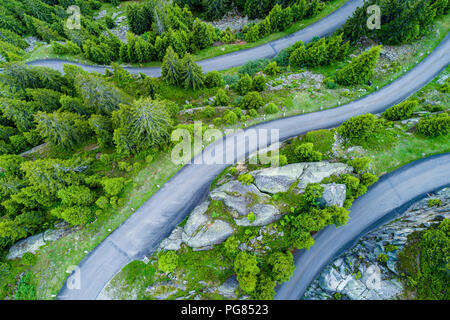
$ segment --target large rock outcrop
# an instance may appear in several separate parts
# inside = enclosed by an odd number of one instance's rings
[[[213,220],[206,213],[209,205],[209,201],[206,201],[194,209],[187,221],[182,233],[182,241],[192,248],[202,248],[221,243],[233,234],[234,230],[230,224],[222,220],[217,219]]]
[[[296,192],[302,192],[309,183],[319,183],[325,178],[335,175],[340,175],[346,173],[350,173],[353,171],[352,167],[342,163],[316,162],[310,163],[298,163],[276,168],[269,168],[251,172],[250,173],[254,178],[254,183],[259,190],[263,192],[273,194],[281,192],[286,192],[291,188],[294,183],[298,181],[296,188]]]
[[[337,184],[331,183],[333,184],[323,184],[324,190],[322,196],[319,200],[319,206],[323,207],[330,206],[334,206],[343,207],[344,203],[346,199],[346,185],[342,184]]]

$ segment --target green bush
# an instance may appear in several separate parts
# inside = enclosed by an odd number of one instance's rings
[[[317,162],[322,160],[322,154],[318,151],[313,150],[315,146],[311,143],[304,143],[296,147],[294,151],[295,153],[296,158],[298,162]]]
[[[246,74],[242,75],[236,85],[236,89],[237,91],[240,95],[244,95],[246,94],[253,89],[253,81],[250,75]]]
[[[368,138],[372,136],[376,127],[377,120],[375,116],[371,114],[364,114],[366,115],[361,115],[351,118],[342,124],[337,130],[339,134],[343,137],[349,142],[353,144],[357,144],[368,139]]]
[[[324,187],[317,183],[313,183],[315,184],[308,184],[303,195],[304,200],[309,204],[312,206],[317,206],[319,205],[318,201],[322,196],[324,191]]]
[[[376,46],[371,49],[364,52],[360,55],[352,60],[352,62],[340,70],[337,71],[336,76],[339,84],[349,86],[359,84],[366,84],[373,73],[379,58],[381,49],[381,46]]]
[[[261,92],[265,90],[266,86],[266,80],[264,76],[262,75],[258,75],[260,76],[255,76],[253,79],[253,90],[256,91]]]
[[[319,151],[320,152],[324,155],[331,151],[335,140],[334,137],[334,132],[330,130],[326,129],[322,129],[322,130],[311,131],[305,134],[302,138],[302,142],[306,142],[313,143],[314,145],[315,150]]]
[[[98,198],[95,203],[98,207],[102,209],[106,209],[109,205],[109,201],[107,197],[103,196],[102,196]]]
[[[33,265],[36,263],[36,257],[33,253],[29,252],[27,252],[23,254],[22,259],[22,263],[28,266],[32,266]]]
[[[258,113],[255,109],[250,109],[249,112],[249,116],[254,118],[258,117],[259,114]]]
[[[240,182],[245,185],[250,185],[252,182],[253,184],[254,178],[248,173],[244,174],[239,175],[238,180]]]
[[[348,165],[350,165],[355,171],[357,173],[361,174],[368,170],[369,166],[372,161],[372,159],[368,157],[363,157],[359,158],[355,158],[349,161],[348,160]]]
[[[229,104],[230,103],[230,99],[227,93],[224,89],[218,89],[216,95],[215,99],[213,103],[214,106],[225,106]]]
[[[105,192],[108,196],[115,196],[119,194],[122,190],[125,184],[125,178],[107,178],[102,180],[102,184]]]
[[[216,111],[213,107],[209,106],[208,106],[204,108],[201,113],[203,118],[212,118],[216,115]]]
[[[216,71],[212,71],[206,74],[204,83],[207,88],[222,87],[224,86],[225,82],[220,72]]]
[[[253,76],[258,72],[264,70],[265,67],[269,64],[269,60],[265,59],[258,59],[256,60],[252,60],[246,63],[239,68],[238,73],[241,74],[249,74],[247,75]]]
[[[266,74],[271,76],[275,76],[279,74],[281,71],[281,70],[276,61],[272,61],[265,67],[264,72]]]
[[[428,200],[428,207],[438,207],[442,206],[442,200],[438,198],[434,199],[433,198]]]
[[[268,114],[275,114],[279,112],[279,110],[277,106],[273,103],[270,103],[266,106],[265,111]]]
[[[236,272],[238,281],[240,286],[243,291],[249,293],[254,291],[256,287],[257,280],[257,276],[260,272],[257,261],[256,257],[244,251],[238,253],[234,262],[234,271]]]
[[[377,259],[380,263],[385,264],[388,260],[388,256],[386,254],[382,253],[380,253],[377,257]]]
[[[406,119],[410,117],[416,108],[418,106],[419,102],[418,100],[410,100],[403,102],[388,109],[383,113],[383,117],[387,119],[388,120],[393,121]]]
[[[94,195],[88,187],[84,186],[70,186],[63,189],[58,190],[57,195],[59,199],[61,199],[62,204],[66,206],[82,205],[89,206],[94,200]]]
[[[264,105],[264,104],[263,100],[261,96],[258,92],[252,91],[245,95],[240,104],[241,108],[249,110],[252,109],[258,109]]]
[[[444,112],[443,114],[433,115],[435,116],[421,118],[417,126],[417,132],[423,136],[432,137],[443,136],[448,134],[450,130],[450,116]]]
[[[229,110],[228,110],[224,113],[223,117],[223,121],[227,124],[231,125],[236,124],[238,120],[238,116],[233,111]]]
[[[162,251],[158,253],[158,268],[164,272],[173,272],[178,266],[179,260],[178,256],[175,251]]]

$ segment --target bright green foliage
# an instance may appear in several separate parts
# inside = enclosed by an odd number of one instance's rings
[[[217,71],[212,71],[208,73],[207,73],[204,80],[205,86],[208,88],[220,87],[220,88],[224,86],[224,81],[222,75]]]
[[[223,121],[228,124],[231,125],[236,124],[238,120],[238,116],[233,111],[229,110],[228,110],[224,113],[223,117]]]
[[[190,88],[195,90],[204,86],[204,76],[201,67],[194,62],[192,57],[189,53],[184,56],[181,62],[182,66],[181,77],[181,82],[185,88]]]
[[[278,66],[276,61],[272,61],[265,67],[264,72],[266,74],[271,76],[275,76],[279,74],[281,71],[280,67]]]
[[[428,200],[428,207],[437,207],[442,206],[442,200],[438,198],[436,199],[432,198]]]
[[[38,107],[39,105],[39,110],[45,111],[47,112],[51,112],[57,109],[61,106],[60,101],[62,94],[59,92],[53,90],[40,88],[38,89],[26,89],[27,96],[28,96],[35,102]]]
[[[388,109],[383,113],[383,117],[390,121],[401,120],[406,119],[410,117],[416,108],[418,106],[419,102],[418,100],[408,100],[397,105],[393,106]]]
[[[367,171],[371,162],[372,162],[372,159],[368,157],[363,157],[359,158],[355,158],[347,162],[352,168],[353,166],[354,171],[360,174],[361,174]]]
[[[102,79],[93,75],[79,74],[75,79],[75,87],[80,96],[83,98],[84,104],[93,108],[98,113],[108,115],[119,108],[119,103],[125,103],[127,100],[123,94],[116,88]]]
[[[110,119],[104,116],[100,115],[92,115],[89,120],[89,124],[91,128],[95,133],[98,143],[101,148],[105,148],[113,145],[112,137],[113,133],[112,124]]]
[[[349,86],[359,84],[364,84],[368,82],[373,73],[378,61],[380,54],[381,46],[376,46],[371,49],[364,52],[360,55],[352,59],[351,63],[346,66],[337,72],[336,75],[339,84]]]
[[[79,98],[74,98],[66,95],[62,95],[60,98],[60,102],[61,108],[58,110],[62,111],[66,111],[76,113],[83,115],[85,115],[91,113],[92,111],[87,108]]]
[[[294,262],[293,260],[293,256],[291,252],[288,251],[284,253],[282,252],[275,252],[270,254],[267,259],[267,262],[271,269],[271,274],[272,278],[280,283],[288,281],[291,277],[295,268]]]
[[[397,265],[400,271],[406,274],[408,282],[407,283],[408,288],[415,291],[417,299],[424,300],[448,300],[450,297],[449,289],[450,285],[448,274],[450,259],[450,226],[449,219],[444,219],[441,223],[432,225],[428,230],[411,234],[404,249],[398,253],[399,260]]]
[[[252,109],[258,109],[264,105],[264,104],[263,100],[261,96],[258,92],[252,91],[254,92],[250,92],[246,95],[245,95],[241,101],[240,106],[241,108],[249,110]]]
[[[239,250],[238,251],[239,243],[240,243],[238,238],[237,237],[233,235],[234,236],[229,237],[224,243],[223,247],[225,255],[230,258],[233,258],[238,254]]]
[[[89,206],[94,200],[94,195],[88,187],[84,186],[76,186],[74,185],[57,191],[57,195],[63,205],[66,206],[80,205]]]
[[[417,132],[423,136],[432,137],[442,136],[447,135],[450,131],[450,116],[446,113],[442,113],[444,114],[439,114],[428,117],[421,118],[417,126]]]
[[[119,194],[122,190],[124,188],[125,182],[126,182],[124,178],[120,177],[121,178],[107,178],[102,180],[102,184],[105,192],[108,196],[115,196]]]
[[[36,257],[33,253],[29,252],[27,252],[23,254],[22,259],[22,263],[26,265],[30,266],[34,265],[36,261]]]
[[[173,272],[178,266],[179,260],[178,256],[175,251],[162,251],[158,253],[158,268],[164,272]]]
[[[214,117],[216,114],[216,110],[212,107],[210,106],[208,106],[204,108],[201,113],[203,117],[208,118],[214,118]]]
[[[180,83],[183,66],[179,58],[177,53],[174,52],[173,47],[169,46],[164,57],[161,68],[161,75],[164,80],[171,84],[175,85]]]
[[[65,44],[61,44],[57,42],[52,41],[51,44],[52,49],[54,53],[59,54],[63,54],[76,55],[81,53],[81,48],[77,45],[71,41],[66,42]]]
[[[279,112],[279,110],[277,106],[273,103],[270,103],[266,106],[265,111],[266,113],[271,114],[275,114]]]
[[[360,181],[363,185],[367,186],[367,187],[372,185],[373,184],[378,181],[379,177],[371,173],[366,172],[362,174],[361,173],[361,177]]]
[[[239,181],[243,184],[246,185],[250,185],[254,180],[254,178],[248,173],[244,174],[239,175],[238,180]]]
[[[333,144],[335,140],[334,137],[334,133],[330,130],[326,129],[322,129],[322,130],[311,131],[304,135],[301,141],[302,142],[306,142],[313,143],[314,145],[314,149],[320,152],[324,155],[330,152],[332,148]]]
[[[265,90],[266,86],[266,80],[264,76],[262,75],[260,75],[253,78],[253,90],[256,91],[261,92]]]
[[[166,101],[152,100],[148,98],[143,98],[136,101],[131,105],[121,105],[119,110],[113,113],[113,123],[116,128],[114,132],[113,140],[119,153],[128,153],[132,151],[136,148],[139,150],[161,145],[168,140],[173,124],[169,114]]]
[[[214,30],[211,25],[205,24],[207,23],[202,22],[197,18],[194,22],[192,28],[190,41],[191,43],[191,50],[194,52],[209,47],[213,43],[215,36]]]
[[[127,20],[129,25],[132,32],[136,34],[141,34],[147,31],[151,30],[151,28],[153,17],[153,11],[149,4],[145,2],[143,3],[131,3],[127,5],[126,12]]]
[[[246,74],[245,74],[243,75],[242,75],[236,85],[236,90],[240,95],[244,95],[246,94],[253,89],[253,80],[250,75]]]
[[[313,183],[315,184],[308,184],[308,185],[305,189],[305,191],[303,197],[306,202],[312,206],[317,206],[319,205],[318,200],[321,198],[324,191],[324,187],[317,183]]]
[[[98,207],[102,209],[106,209],[109,205],[109,201],[107,197],[103,196],[101,197],[99,197],[95,203]]]
[[[238,73],[241,75],[247,74],[251,76],[252,77],[258,72],[264,70],[264,68],[268,65],[270,61],[266,59],[258,59],[256,60],[252,60],[247,62],[239,68]]]
[[[311,237],[310,233],[302,230],[298,230],[294,235],[291,231],[291,237],[293,246],[297,249],[309,249],[314,243],[314,239],[315,238]]]
[[[257,276],[260,272],[257,261],[256,257],[244,251],[238,253],[234,262],[234,269],[237,275],[237,279],[242,290],[249,293],[255,290],[256,285],[257,281]]]
[[[376,127],[377,120],[375,116],[371,114],[364,114],[366,115],[361,115],[351,118],[342,124],[337,130],[339,134],[353,144],[358,144],[359,142],[367,140],[368,138],[372,136]]]
[[[305,144],[301,144],[297,147],[296,147],[294,152],[298,162],[318,162],[322,160],[322,155],[319,151],[315,151],[314,149],[314,145],[311,143],[303,143]]]
[[[35,116],[35,120],[37,124],[36,128],[41,136],[48,142],[65,150],[70,150],[83,141],[90,134],[90,129],[88,121],[78,114],[67,112],[56,112],[52,113],[38,112]]]
[[[247,218],[251,224],[253,222],[256,220],[256,215],[252,212],[250,212],[247,217]]]
[[[4,117],[9,120],[13,121],[16,126],[19,130],[23,132],[33,128],[33,114],[36,110],[37,107],[35,103],[25,101],[16,99],[2,98],[0,96],[0,109]]]
[[[91,209],[89,207],[81,206],[74,206],[69,208],[59,207],[50,212],[57,217],[63,219],[72,225],[78,225],[87,223],[90,219],[92,215]]]
[[[215,101],[214,99],[213,105],[218,106],[225,106],[229,104],[230,103],[230,99],[228,94],[227,93],[224,89],[219,88],[217,91]]]
[[[0,220],[0,239],[6,239],[8,243],[13,243],[20,239],[26,237],[27,233],[24,229],[20,227],[12,220]]]
[[[36,288],[34,284],[33,285],[34,276],[33,278],[33,273],[29,271],[29,272],[25,273],[20,279],[14,298],[16,300],[36,300]]]
[[[381,263],[385,264],[388,260],[388,256],[386,254],[382,253],[381,253],[377,256],[377,260]]]
[[[276,284],[276,282],[269,277],[264,275],[261,275],[258,280],[255,291],[253,292],[252,297],[253,299],[258,300],[272,300],[276,294],[275,290]]]

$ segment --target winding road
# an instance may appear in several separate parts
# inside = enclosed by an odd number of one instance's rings
[[[308,250],[298,250],[294,256],[296,268],[290,280],[278,287],[275,299],[284,300],[301,299],[310,283],[314,280],[325,266],[344,251],[353,246],[362,235],[400,214],[404,213],[410,205],[427,194],[450,185],[450,153],[419,160],[402,167],[384,176],[368,190],[366,194],[356,200],[352,205],[348,224],[339,228],[328,227],[316,234],[314,245]]]
[[[447,35],[438,47],[425,59],[403,76],[384,88],[365,97],[340,107],[318,112],[290,117],[266,122],[228,136],[226,140],[237,139],[234,147],[219,140],[210,145],[193,159],[193,163],[184,166],[146,202],[132,215],[81,261],[75,277],[69,277],[58,295],[58,299],[95,299],[110,279],[132,260],[140,259],[151,254],[158,246],[195,206],[207,196],[211,182],[230,164],[200,164],[202,159],[216,150],[217,154],[233,155],[233,162],[244,159],[247,155],[267,146],[269,138],[260,140],[257,145],[247,145],[244,136],[250,133],[250,129],[268,130],[279,129],[279,140],[283,141],[313,130],[335,127],[353,116],[368,113],[378,113],[405,99],[425,85],[443,70],[450,63],[450,35]],[[377,185],[378,194],[385,191],[386,195],[393,196],[393,205],[400,205],[400,201],[428,192],[435,187],[432,181],[450,180],[442,172],[450,172],[446,164],[440,165],[445,161],[449,164],[448,155],[440,161],[436,160],[424,165],[422,174],[405,169],[403,176],[412,177],[413,186],[394,180],[399,187],[392,187],[389,179]],[[278,297],[299,297],[301,291],[282,287]],[[350,225],[354,235],[360,234],[371,224],[355,223]],[[358,216],[359,221],[366,219],[371,223],[373,213],[363,209]],[[79,276],[81,285],[72,289],[72,280]],[[382,204],[373,204],[373,208],[387,210],[390,206]],[[291,285],[295,287],[297,277],[303,278],[301,274],[296,273]],[[309,268],[308,275],[313,278],[317,271]],[[392,191],[405,192],[405,194],[396,196]],[[355,205],[363,206],[363,200],[359,200]],[[362,199],[370,202],[370,194]],[[407,191],[410,187],[413,194],[409,197]],[[346,243],[344,238],[341,243]],[[330,255],[336,254],[330,251]],[[315,260],[309,263],[315,264]]]
[[[303,29],[277,40],[256,47],[238,51],[197,62],[203,69],[204,73],[214,70],[224,70],[242,65],[249,61],[262,58],[272,58],[278,54],[281,50],[290,46],[301,40],[305,43],[309,42],[315,37],[322,37],[331,34],[345,23],[346,19],[351,16],[357,7],[362,5],[363,0],[349,0],[347,3],[329,15],[315,23]],[[104,73],[106,66],[88,65],[65,60],[55,59],[46,59],[44,60],[37,60],[26,63],[31,66],[45,66],[63,72],[63,64],[70,64],[80,66],[86,71]],[[148,76],[159,77],[161,72],[159,67],[149,67],[145,68],[133,67],[124,67],[127,71],[133,74],[143,73]]]

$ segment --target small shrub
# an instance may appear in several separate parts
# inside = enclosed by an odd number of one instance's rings
[[[223,116],[223,121],[227,124],[231,125],[236,124],[238,120],[238,116],[233,111],[229,110],[228,111],[227,110]]]
[[[356,158],[352,160],[348,161],[348,165],[352,166],[355,171],[356,172],[360,174],[364,173],[369,167],[369,166],[372,161],[372,159],[368,157],[362,157],[360,158]]]
[[[265,90],[266,86],[266,80],[264,76],[260,75],[253,78],[253,90],[256,91],[261,92]]]
[[[265,111],[268,114],[275,114],[279,112],[279,110],[277,106],[273,103],[270,103],[266,106]]]
[[[225,85],[225,82],[220,72],[216,71],[212,71],[206,74],[204,83],[207,88],[222,87]]]
[[[252,182],[253,184],[254,178],[248,173],[244,174],[239,175],[238,180],[240,182],[245,185],[250,185]]]
[[[417,126],[417,132],[422,135],[428,137],[434,137],[447,135],[450,131],[450,116],[444,112],[443,114],[439,114],[434,116],[429,117],[425,117],[420,120]]]
[[[125,184],[125,179],[123,178],[107,178],[101,181],[106,194],[110,196],[115,196],[119,194],[122,190]]]
[[[252,212],[250,212],[247,217],[250,223],[251,221],[251,223],[254,222],[256,219],[256,215]]]
[[[158,268],[164,272],[173,272],[178,266],[179,260],[178,256],[175,251],[167,251],[163,252],[158,253]]]
[[[371,114],[364,114],[366,115],[361,115],[351,118],[339,126],[337,130],[339,134],[350,142],[350,143],[355,144],[366,140],[373,135],[376,125],[377,120],[375,116]]]
[[[216,115],[216,111],[213,107],[209,106],[208,106],[204,108],[201,113],[202,117],[207,118],[212,118]]]
[[[388,109],[383,113],[383,117],[387,119],[388,120],[393,121],[406,119],[410,117],[416,108],[418,106],[419,102],[418,100],[409,100],[394,106]]]
[[[281,71],[281,70],[276,61],[272,61],[265,67],[264,72],[266,74],[271,76],[275,76],[279,74]]]
[[[380,263],[385,264],[388,260],[388,256],[386,254],[382,253],[380,253],[377,257],[377,259]]]
[[[442,206],[442,202],[441,199],[435,198],[433,198],[428,200],[428,207],[438,207]]]
[[[36,263],[36,257],[33,253],[29,252],[27,252],[23,254],[22,259],[22,263],[28,266],[32,266],[33,265]]]
[[[263,100],[261,96],[258,92],[250,92],[246,95],[245,95],[240,104],[241,108],[247,109],[248,110],[253,109],[257,109],[263,106],[264,104]]]
[[[305,143],[296,147],[295,151],[294,151],[298,162],[317,162],[322,160],[322,154],[318,151],[313,150],[315,146],[311,143]]]
[[[213,103],[214,106],[225,106],[229,104],[230,103],[230,99],[228,94],[227,93],[224,89],[218,89],[216,95],[215,99]]]
[[[103,196],[99,197],[95,203],[98,207],[102,209],[106,209],[109,205],[109,201],[107,197]]]
[[[236,85],[236,91],[241,95],[245,95],[250,91],[253,89],[253,81],[250,75],[246,74],[245,74],[243,75],[242,75]]]

